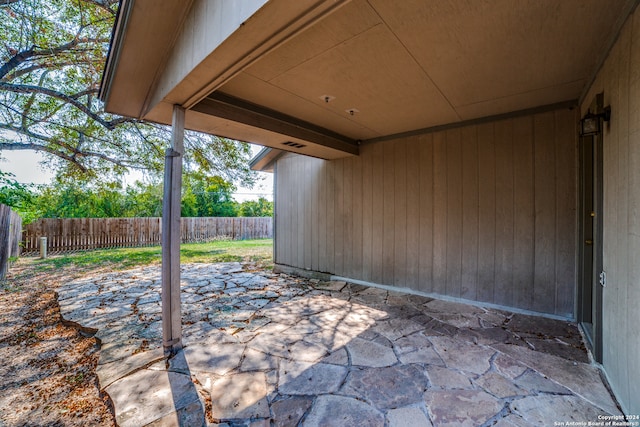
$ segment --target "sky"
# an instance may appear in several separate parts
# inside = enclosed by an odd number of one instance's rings
[[[19,151],[3,151],[0,155],[0,170],[14,174],[18,182],[26,184],[49,184],[54,174],[53,171],[46,168],[46,164],[41,164],[46,161],[45,155],[29,150]],[[261,196],[273,201],[273,174],[260,172],[259,177],[261,178],[256,186],[252,189],[240,187],[234,195],[236,201],[241,202],[248,200],[256,200]],[[131,183],[141,178],[141,174],[137,173],[132,173],[124,180]],[[263,147],[256,145],[251,145],[253,154],[254,155]]]

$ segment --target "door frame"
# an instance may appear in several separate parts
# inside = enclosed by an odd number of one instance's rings
[[[602,363],[602,346],[603,288],[605,284],[600,275],[604,272],[603,265],[603,132],[593,135],[579,137],[579,209],[578,216],[579,222],[577,304],[577,319],[584,332],[594,358],[597,362]],[[591,111],[602,111],[605,97],[601,93],[596,95],[591,105]]]

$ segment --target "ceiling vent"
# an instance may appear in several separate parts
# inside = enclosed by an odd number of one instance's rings
[[[294,148],[300,149],[306,147],[306,145],[295,142],[289,141],[282,143],[283,145],[288,146]]]

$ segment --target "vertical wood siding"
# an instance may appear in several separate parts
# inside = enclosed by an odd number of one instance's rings
[[[604,182],[603,221],[604,270],[607,274],[607,285],[603,290],[603,365],[616,396],[628,415],[640,413],[640,301],[640,12],[636,11],[625,25],[582,105],[582,114],[586,113],[588,106],[597,93],[604,92],[605,105],[611,105],[612,119],[605,127],[603,134],[603,170]]]
[[[294,155],[284,156],[277,163],[276,230],[277,263],[388,285],[571,317],[574,313],[576,242],[577,144],[575,111],[559,110],[550,112],[426,134],[408,138],[362,146],[360,157],[329,161]],[[303,258],[307,251],[317,251],[317,257]]]

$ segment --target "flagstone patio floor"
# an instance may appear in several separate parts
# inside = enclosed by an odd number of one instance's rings
[[[334,281],[323,282],[274,273],[238,263],[182,265],[183,350],[167,362],[163,359],[159,267],[148,267],[76,280],[58,290],[62,317],[101,340],[98,374],[101,388],[112,398],[119,426],[422,426],[539,426],[570,422],[597,422],[620,413],[596,367],[590,363],[577,326],[572,323]]]

